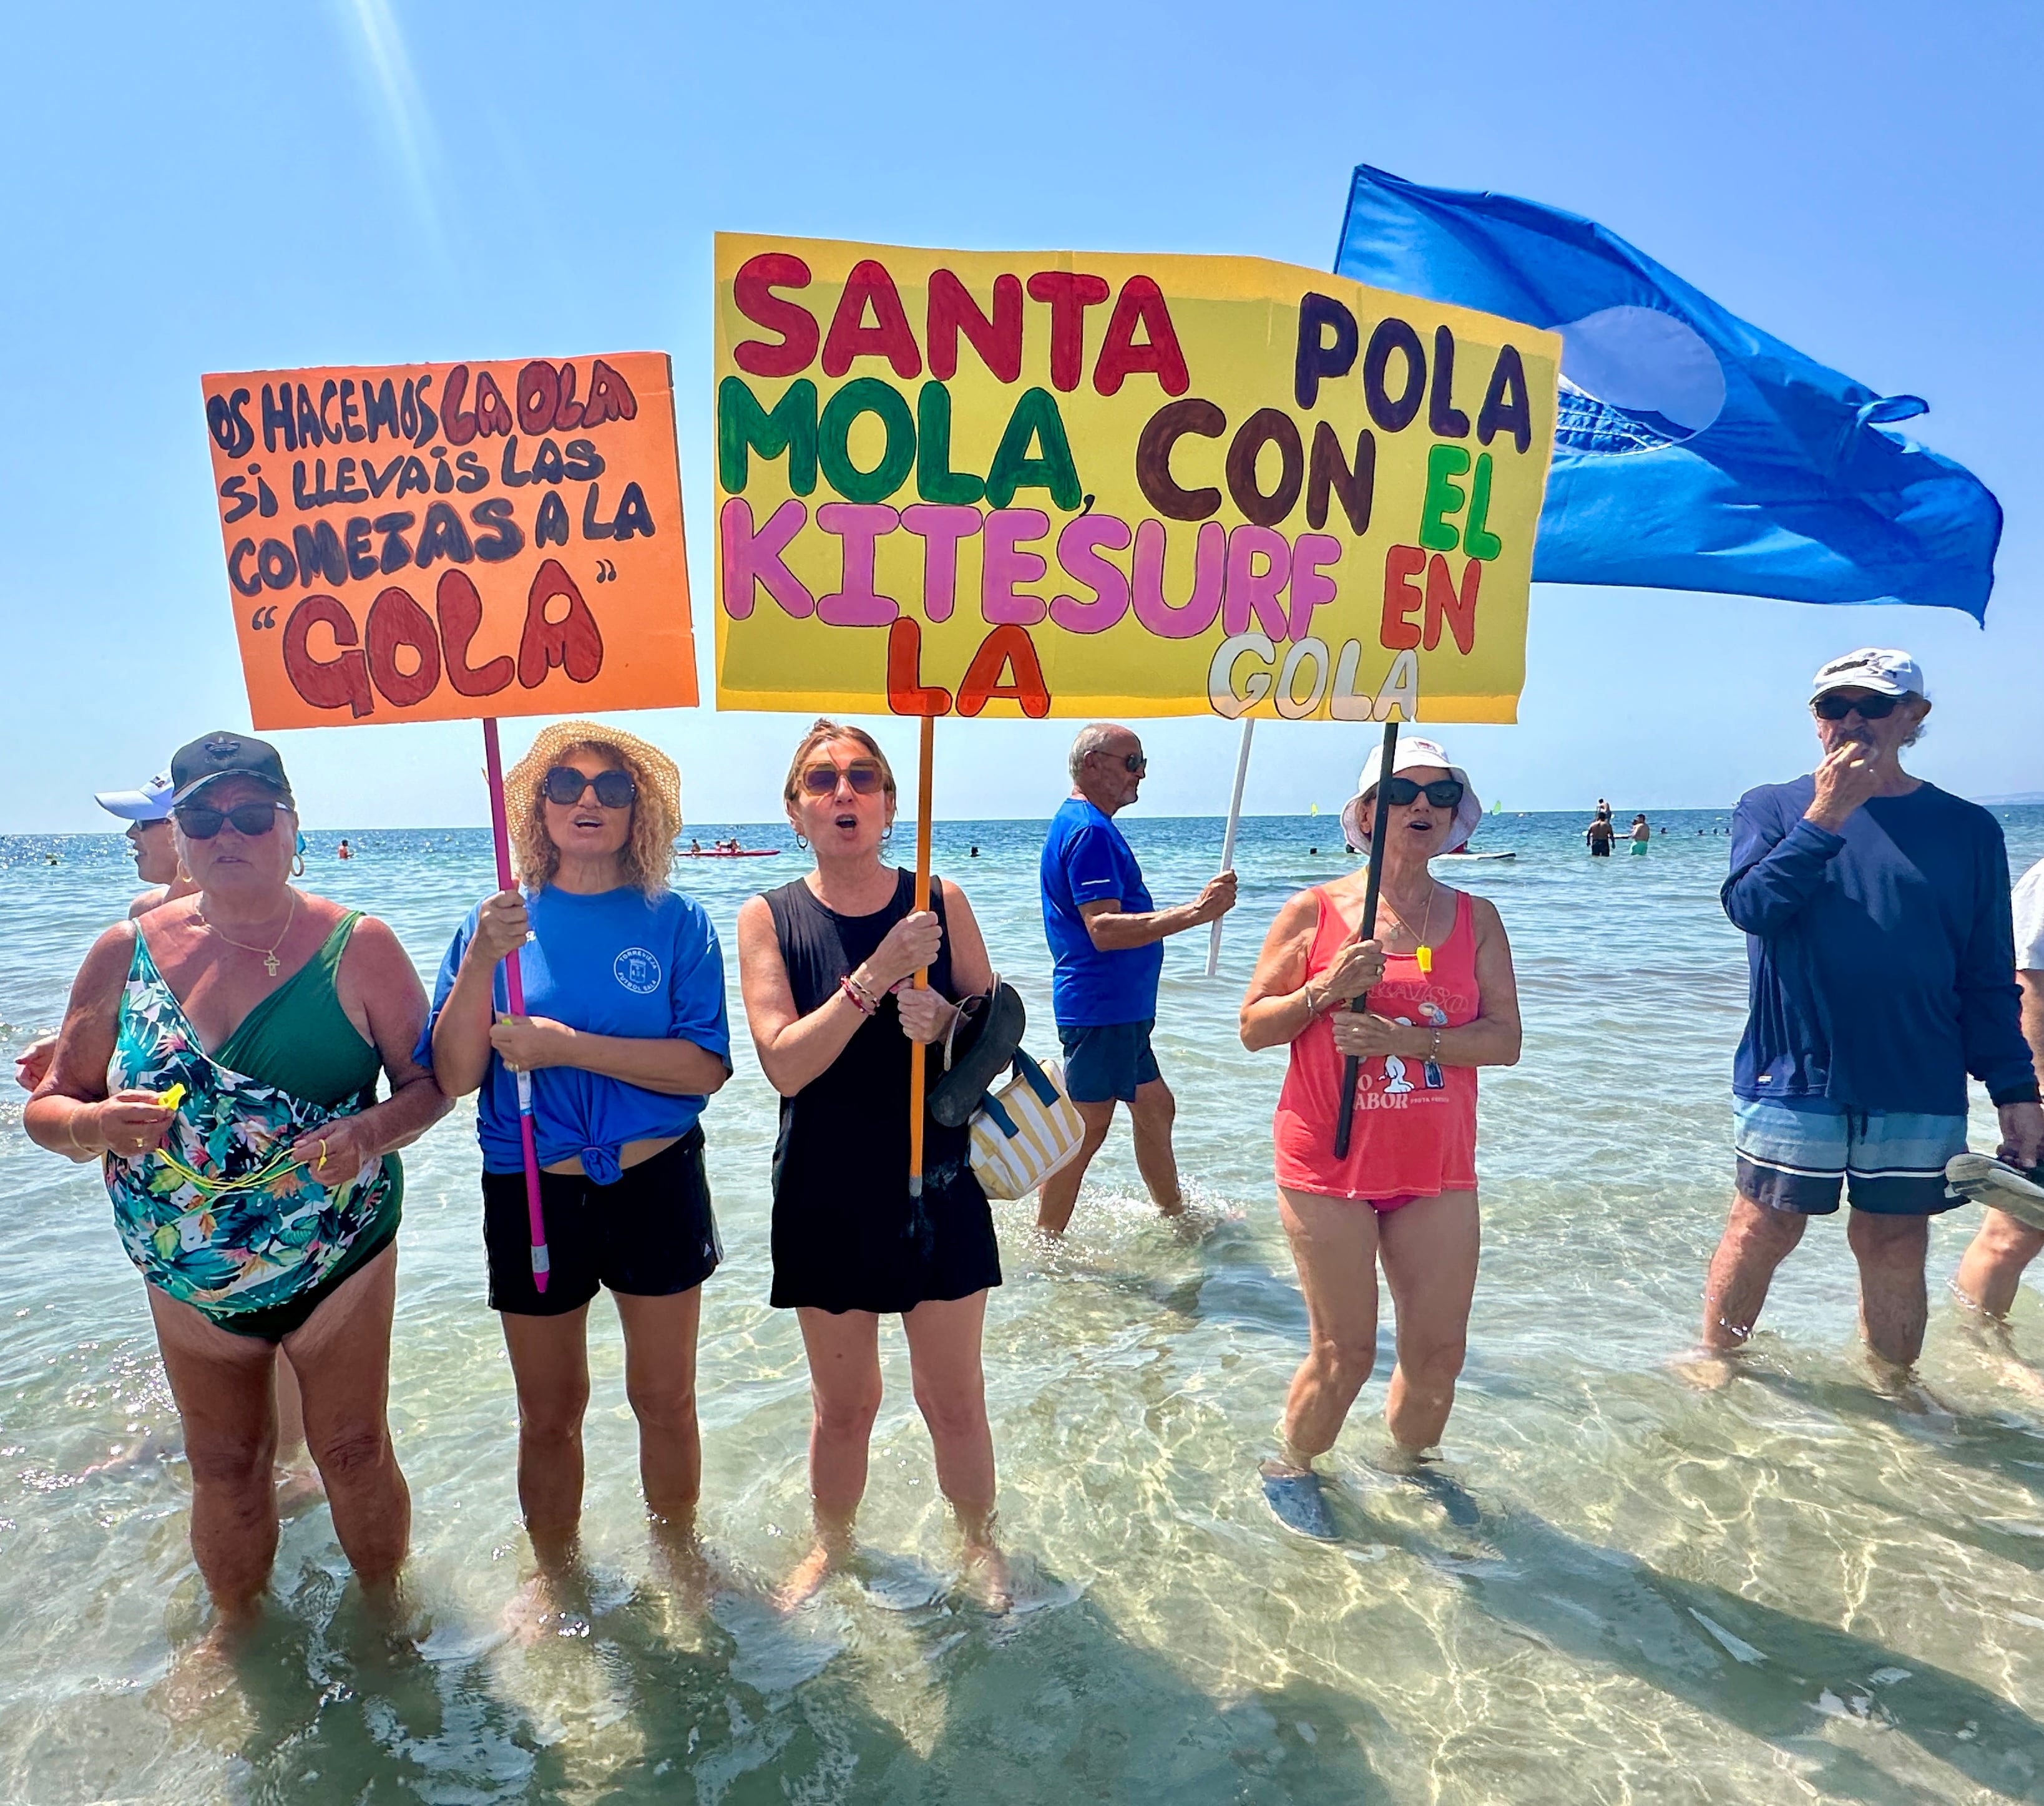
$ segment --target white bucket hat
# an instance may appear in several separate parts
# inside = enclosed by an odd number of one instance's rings
[[[1464,786],[1464,793],[1440,852],[1453,852],[1464,845],[1483,817],[1483,809],[1463,768],[1453,763],[1443,746],[1431,740],[1400,734],[1393,757],[1393,775],[1422,766],[1443,767]],[[1374,809],[1364,806],[1377,786],[1383,753],[1380,744],[1359,774],[1357,794],[1343,806],[1341,820],[1348,844],[1357,850],[1368,847]]]

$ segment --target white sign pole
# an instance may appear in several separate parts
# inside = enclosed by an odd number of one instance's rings
[[[1228,817],[1220,863],[1223,872],[1231,868],[1247,769],[1249,765],[1254,723],[1252,717],[1243,719],[1231,802]],[[1212,922],[1206,975],[1211,978],[1217,974],[1224,917],[1218,917]]]

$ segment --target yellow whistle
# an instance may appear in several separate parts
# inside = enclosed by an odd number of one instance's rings
[[[156,1101],[159,1107],[175,1111],[186,1094],[186,1087],[181,1082],[174,1084],[159,1095]]]
[[[1432,969],[1434,950],[1428,945],[1422,943],[1416,947],[1416,963],[1421,974],[1430,974]]]

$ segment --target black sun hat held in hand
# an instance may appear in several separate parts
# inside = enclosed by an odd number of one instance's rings
[[[947,1070],[932,1090],[928,1107],[931,1117],[943,1127],[959,1128],[969,1123],[988,1090],[1012,1063],[1026,1029],[1026,1012],[1020,995],[996,974],[989,993],[964,999],[946,1048]]]

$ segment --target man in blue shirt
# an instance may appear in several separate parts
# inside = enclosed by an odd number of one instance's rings
[[[1134,855],[1111,817],[1136,800],[1147,764],[1139,738],[1124,726],[1093,723],[1078,734],[1068,755],[1074,792],[1054,817],[1040,863],[1046,934],[1054,959],[1054,1006],[1066,1058],[1066,1088],[1086,1125],[1080,1152],[1039,1189],[1038,1227],[1047,1234],[1061,1234],[1070,1220],[1085,1170],[1110,1128],[1117,1099],[1130,1107],[1138,1170],[1160,1212],[1177,1216],[1183,1208],[1170,1139],[1175,1105],[1151,1047],[1165,938],[1216,920],[1235,905],[1236,874],[1223,871],[1190,904],[1156,910]]]
[[[1981,1078],[1999,1110],[2004,1157],[2026,1168],[2037,1162],[2044,1134],[2037,1081],[2019,1020],[2007,859],[2000,827],[1988,812],[1904,773],[1898,760],[1930,711],[1920,669],[1905,652],[1866,648],[1831,662],[1815,674],[1810,704],[1823,756],[1813,774],[1748,792],[1737,807],[1724,909],[1749,938],[1750,1013],[1735,1066],[1737,1194],[1706,1285],[1705,1347],[1727,1354],[1750,1337],[1776,1267],[1799,1241],[1809,1215],[1835,1213],[1842,1188],[1852,1208],[1847,1235],[1860,1270],[1862,1328],[1877,1365],[1896,1380],[1915,1362],[1924,1337],[1928,1217],[1963,1201],[1946,1196],[1943,1167],[1966,1143],[1967,1074]]]

